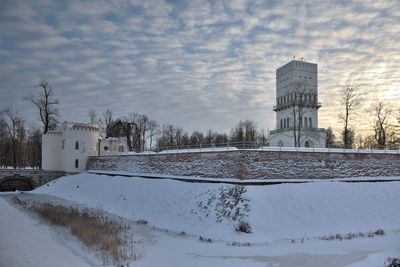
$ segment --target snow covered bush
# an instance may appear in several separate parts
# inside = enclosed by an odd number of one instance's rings
[[[400,259],[398,258],[394,258],[394,257],[392,258],[390,257],[386,259],[384,265],[386,267],[400,267]]]
[[[235,230],[239,232],[247,233],[251,233],[251,227],[249,223],[241,221],[238,225]]]

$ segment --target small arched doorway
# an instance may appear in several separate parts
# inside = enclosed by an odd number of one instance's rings
[[[283,147],[284,145],[283,141],[281,139],[278,143],[278,147]]]

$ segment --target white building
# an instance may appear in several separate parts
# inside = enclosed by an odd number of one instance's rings
[[[276,130],[270,131],[269,142],[269,146],[302,147],[325,147],[326,134],[325,129],[318,128],[318,109],[322,106],[318,99],[318,75],[317,64],[307,62],[300,60],[293,60],[276,70],[276,104],[273,109],[276,113]]]
[[[100,136],[98,142],[99,151],[99,155],[105,155],[120,154],[128,151],[127,143],[126,141],[126,137],[106,137]]]
[[[65,122],[55,131],[49,132],[42,136],[42,169],[47,170],[55,170],[69,172],[81,172],[85,170],[86,166],[87,158],[91,156],[110,154],[127,151],[126,146],[126,141],[113,138],[102,138],[99,134],[99,126],[95,124],[71,123]]]

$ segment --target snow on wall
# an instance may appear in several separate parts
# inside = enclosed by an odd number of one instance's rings
[[[223,178],[258,179],[257,178],[271,179],[294,178],[329,178],[371,176],[400,176],[400,154],[390,154],[344,153],[294,152],[237,150],[238,151],[190,153],[161,154],[97,157],[90,157],[87,164],[87,170],[121,171],[136,173],[144,173],[163,174],[197,176]]]

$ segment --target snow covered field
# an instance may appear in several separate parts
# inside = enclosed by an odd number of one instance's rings
[[[387,257],[400,257],[400,181],[369,183],[345,183],[332,180],[324,180],[310,183],[248,186],[219,183],[195,183],[164,179],[151,179],[82,173],[77,175],[63,177],[31,192],[19,195],[24,198],[97,208],[132,221],[143,220],[149,221],[147,225],[134,224],[133,230],[137,240],[143,243],[145,255],[135,263],[135,266],[353,266],[382,266]],[[357,237],[350,240],[320,240],[322,238],[338,234],[342,236],[350,233],[367,235],[381,228],[386,234],[372,237]],[[247,234],[234,231],[240,221],[250,224],[252,233]],[[8,212],[18,212],[2,200],[0,207],[2,214],[4,208]],[[0,240],[0,253],[11,254],[10,250],[5,251],[6,243]],[[212,243],[200,242],[199,236],[212,239]],[[231,246],[233,242],[249,245],[244,247]],[[8,230],[1,219],[1,233]]]

